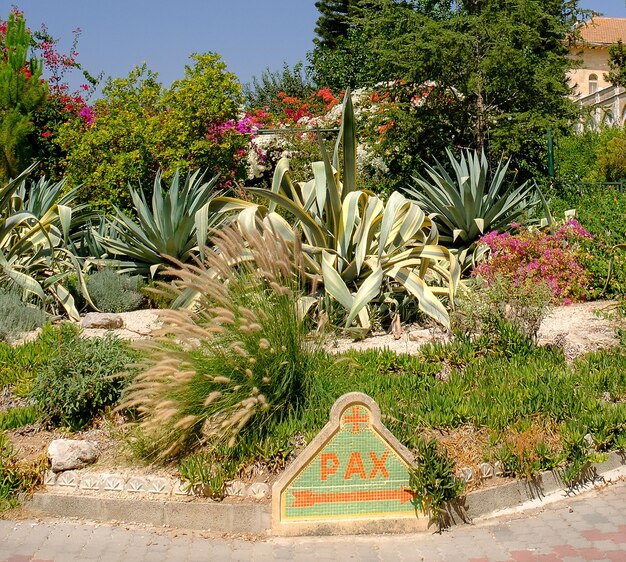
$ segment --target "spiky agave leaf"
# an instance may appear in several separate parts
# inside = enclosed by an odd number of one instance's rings
[[[421,310],[445,325],[449,325],[448,315],[435,293],[424,280],[429,277],[437,280],[446,287],[446,293],[453,297],[460,277],[456,260],[447,249],[439,245],[437,227],[415,202],[395,192],[386,203],[372,192],[356,189],[356,148],[354,116],[350,95],[348,91],[344,100],[342,125],[331,161],[321,140],[319,145],[324,160],[312,163],[313,179],[299,185],[291,180],[288,159],[282,159],[277,165],[271,190],[248,188],[251,193],[268,201],[267,205],[258,205],[229,198],[217,198],[214,203],[221,210],[239,210],[239,227],[248,232],[254,228],[259,218],[291,243],[295,242],[292,232],[293,226],[301,232],[305,269],[312,283],[321,281],[326,294],[346,308],[346,327],[356,320],[363,329],[369,330],[369,304],[382,297],[384,285],[391,284],[414,296]],[[296,221],[291,225],[276,212],[277,207],[287,212]],[[343,181],[339,171],[339,149],[343,149]]]
[[[208,182],[204,182],[204,174],[199,171],[187,175],[184,184],[180,187],[180,178],[177,170],[166,194],[163,189],[161,172],[157,173],[154,183],[151,204],[149,204],[143,192],[129,187],[130,192],[136,214],[136,221],[129,217],[120,209],[116,207],[116,213],[109,223],[115,234],[112,239],[95,233],[95,237],[109,253],[118,258],[128,260],[121,269],[126,272],[149,274],[153,276],[160,270],[170,266],[172,262],[167,260],[165,256],[187,262],[195,255],[200,254],[207,242],[210,228],[217,226],[221,220],[221,216],[211,211],[210,204],[215,195],[214,188],[219,176],[214,177]]]
[[[414,178],[416,185],[405,189],[407,193],[418,202],[425,212],[431,216],[437,225],[442,243],[468,256],[467,249],[473,247],[480,236],[492,230],[507,230],[511,223],[523,216],[532,216],[533,211],[542,203],[538,188],[529,182],[517,185],[514,178],[510,181],[506,181],[509,164],[501,159],[489,181],[489,164],[484,152],[466,150],[461,153],[461,157],[458,161],[451,151],[446,149],[452,175],[448,172],[448,168],[436,160],[434,167],[424,162],[425,172]]]

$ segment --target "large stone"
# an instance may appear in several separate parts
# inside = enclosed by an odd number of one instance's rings
[[[115,329],[122,328],[124,324],[122,317],[120,315],[111,313],[97,313],[93,312],[85,315],[81,323],[82,328],[87,329]]]
[[[93,463],[98,459],[99,451],[96,443],[91,441],[79,440],[57,439],[51,442],[48,448],[48,456],[51,461],[51,468],[53,472],[59,472],[83,468],[88,465]]]

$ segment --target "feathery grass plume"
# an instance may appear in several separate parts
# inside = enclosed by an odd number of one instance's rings
[[[307,328],[297,314],[302,275],[297,265],[303,263],[300,246],[288,244],[270,228],[259,223],[257,228],[242,233],[235,225],[215,234],[215,248],[205,252],[205,261],[166,272],[177,280],[173,284],[181,302],[186,299],[190,308],[162,312],[163,327],[160,337],[140,344],[146,356],[142,372],[128,390],[121,408],[132,407],[138,414],[138,429],[143,438],[142,454],[150,460],[168,460],[203,442],[233,444],[242,431],[258,432],[271,417],[285,415],[287,408],[301,405],[307,384],[307,376],[315,351],[310,342],[305,342]]]

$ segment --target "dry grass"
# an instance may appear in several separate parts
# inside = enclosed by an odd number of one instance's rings
[[[182,449],[203,442],[226,441],[233,445],[238,434],[254,420],[259,423],[297,397],[304,373],[308,354],[303,345],[305,330],[297,311],[302,254],[299,247],[289,245],[268,227],[259,225],[245,233],[233,226],[215,234],[215,249],[207,250],[204,264],[181,265],[181,269],[167,272],[178,280],[174,284],[178,302],[186,307],[162,314],[163,327],[157,338],[139,343],[147,359],[120,407],[135,410],[139,416],[138,426],[145,443],[151,440],[154,444],[149,455],[161,460],[177,456]]]

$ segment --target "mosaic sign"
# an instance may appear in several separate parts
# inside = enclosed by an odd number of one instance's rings
[[[416,512],[413,500],[414,494],[409,488],[409,471],[414,458],[381,423],[379,407],[371,398],[361,393],[351,393],[341,397],[333,406],[329,422],[325,427],[275,484],[273,490],[273,529],[280,534],[314,533],[323,528],[323,533],[360,532],[369,530],[390,532],[396,528],[401,531],[413,530],[426,523],[426,518]],[[403,523],[394,525],[394,521]]]

